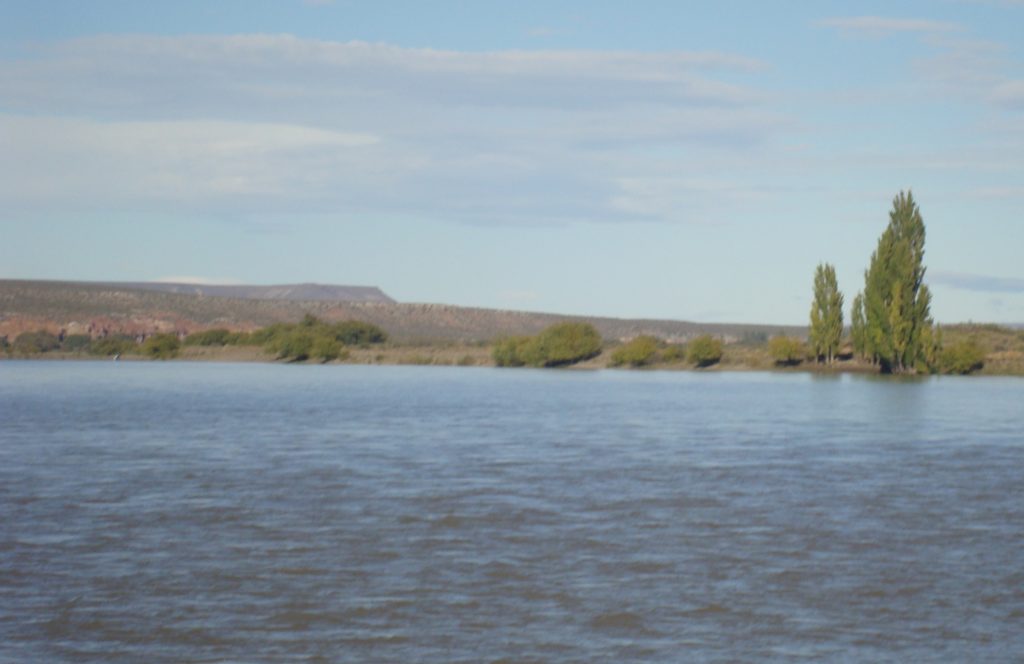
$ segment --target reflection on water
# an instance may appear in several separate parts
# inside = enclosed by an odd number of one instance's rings
[[[919,661],[1010,661],[1024,653],[1024,497],[1020,479],[1023,381],[1008,379],[927,379],[914,382],[800,375],[504,371],[473,369],[6,362],[0,373],[0,661],[682,661],[828,659]]]

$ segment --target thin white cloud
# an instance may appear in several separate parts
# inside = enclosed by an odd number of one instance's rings
[[[164,211],[184,207],[224,215],[329,213],[352,219],[372,214],[413,215],[478,223],[544,223],[633,219],[628,207],[613,203],[624,177],[646,178],[665,165],[638,156],[646,150],[668,151],[672,170],[680,170],[679,160],[703,153],[741,151],[764,143],[787,122],[766,108],[764,96],[753,84],[768,65],[740,54],[711,52],[545,51],[466,52],[304,39],[286,35],[241,36],[105,36],[38,45],[30,55],[0,59],[0,131],[6,148],[0,155],[0,192],[6,211],[64,207]],[[688,218],[688,213],[661,205],[660,220]]]
[[[67,118],[0,116],[0,136],[4,137],[4,161],[0,161],[0,193],[7,201],[110,201],[142,199],[185,201],[222,196],[265,196],[315,187],[323,176],[324,158],[337,165],[347,154],[352,162],[379,140],[368,134],[338,132],[291,125],[218,121],[148,121],[102,122]]]
[[[402,48],[383,44],[326,42],[283,35],[164,37],[142,36],[110,36],[76,39],[43,48],[35,57],[0,63],[0,104],[11,111],[74,108],[100,114],[182,112],[182,105],[222,108],[228,104],[251,103],[265,109],[270,103],[342,104],[388,94],[415,103],[554,108],[617,107],[631,103],[721,106],[745,105],[757,99],[753,91],[712,73],[749,74],[764,70],[764,63],[741,55],[715,52],[520,51],[472,52]]]
[[[908,35],[929,51],[928,55],[916,59],[911,62],[914,77],[909,83],[925,83],[931,94],[975,104],[980,100],[1000,109],[1024,110],[1024,85],[1013,72],[1020,72],[1020,64],[1011,58],[1011,49],[1004,43],[975,37],[966,26],[954,23],[924,19],[901,19],[868,16],[830,18],[815,22],[820,26],[833,28],[852,33],[880,37],[898,34]],[[891,98],[900,91],[886,91],[885,96]],[[904,88],[912,94],[918,94],[913,88]]]
[[[943,271],[937,271],[928,273],[928,281],[932,284],[941,285],[956,289],[979,292],[1024,293],[1024,279],[1016,278]]]
[[[999,84],[993,89],[991,97],[994,102],[1000,106],[1014,110],[1024,110],[1024,80],[1010,80]]]
[[[905,18],[895,18],[875,16],[860,16],[858,17],[837,17],[822,19],[814,23],[819,26],[839,29],[846,32],[867,34],[873,36],[882,36],[894,33],[910,32],[917,33],[939,33],[955,31],[961,28],[958,24],[927,19]]]

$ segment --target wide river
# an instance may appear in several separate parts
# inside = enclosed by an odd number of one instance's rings
[[[888,379],[800,374],[502,370],[471,368],[320,366],[258,364],[0,361],[0,662],[445,662],[1020,661],[1024,656],[1024,380],[1007,378]]]

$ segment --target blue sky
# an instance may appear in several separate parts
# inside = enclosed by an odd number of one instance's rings
[[[926,265],[937,320],[1024,322],[1024,0],[885,2],[386,2],[263,0],[211,2],[39,1],[0,3],[0,278],[112,280],[190,280],[229,283],[318,282],[377,285],[399,300],[567,313],[730,322],[807,323],[814,266],[833,262],[848,303],[863,284],[863,273],[897,191],[912,187],[927,225]]]

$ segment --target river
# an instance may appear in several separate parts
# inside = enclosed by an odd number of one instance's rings
[[[1021,661],[1024,642],[1024,379],[947,377],[910,380],[780,373],[506,370],[477,368],[322,366],[262,364],[0,361],[0,662],[416,662]]]

